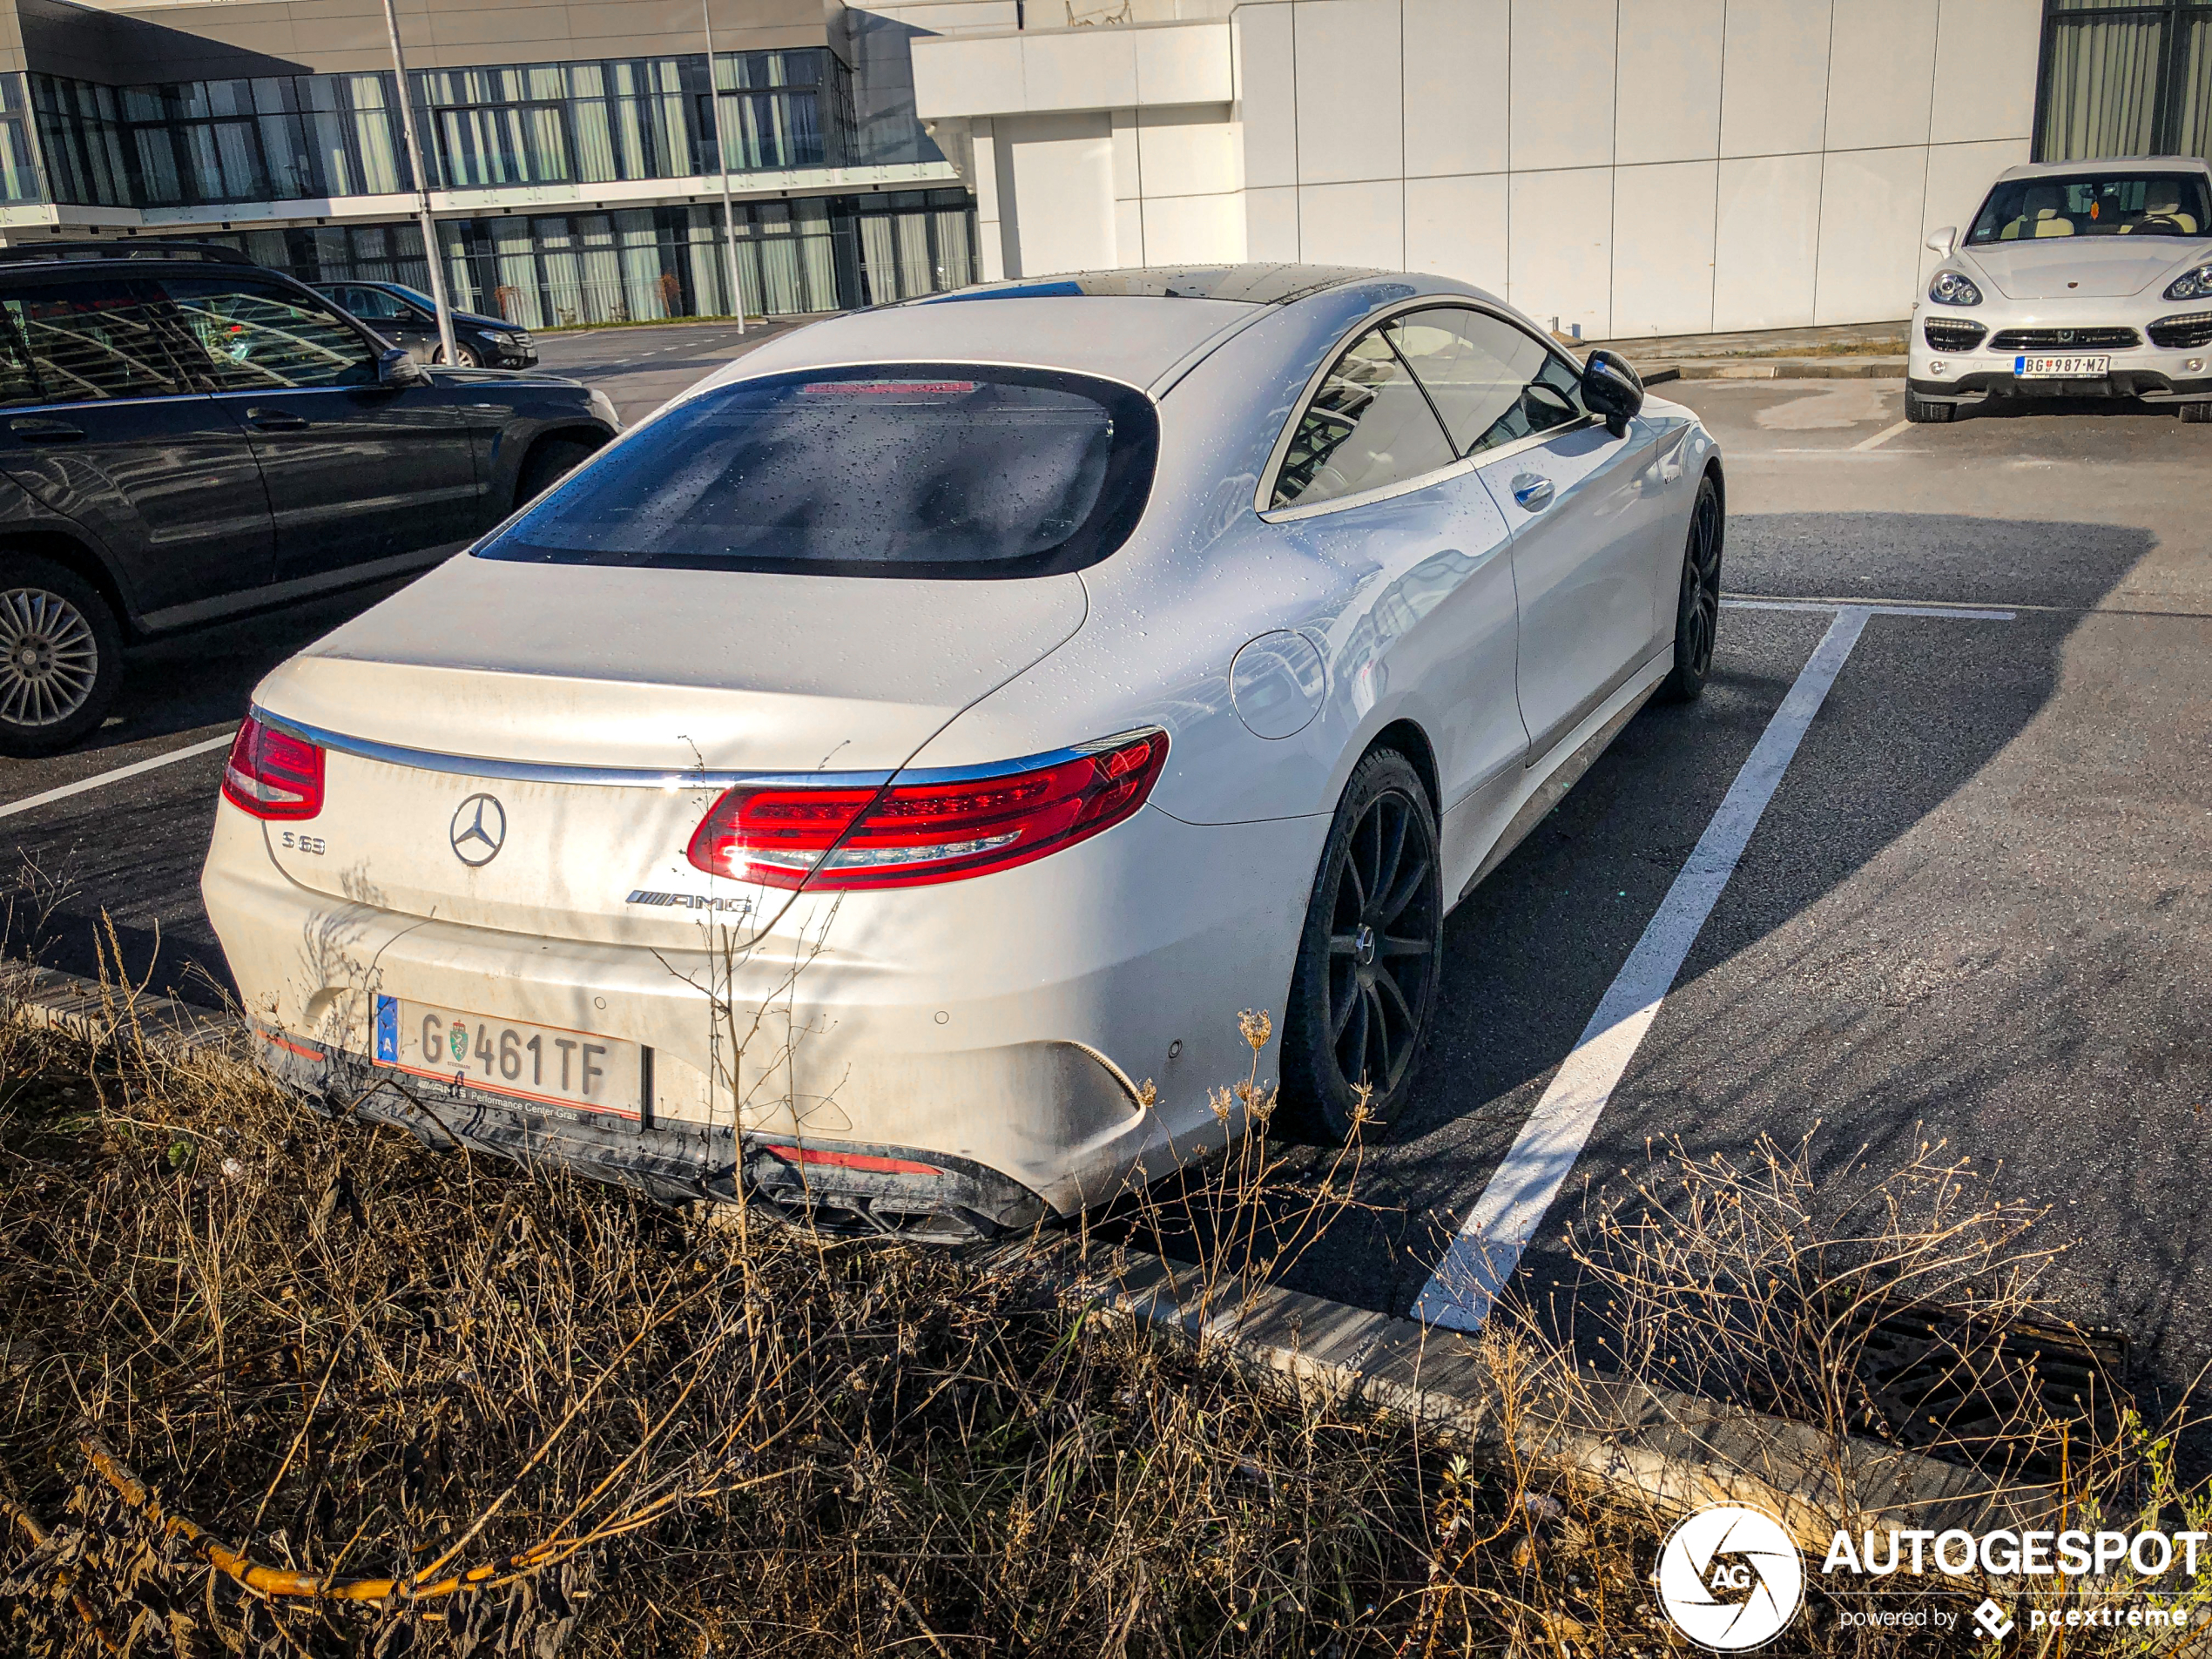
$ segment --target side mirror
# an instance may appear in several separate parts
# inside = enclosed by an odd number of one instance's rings
[[[1628,422],[1640,412],[1646,394],[1641,378],[1626,360],[1608,348],[1593,349],[1586,361],[1580,383],[1584,405],[1602,418],[1611,436],[1625,436]]]
[[[1935,231],[1927,239],[1925,245],[1927,249],[1940,257],[1948,257],[1956,246],[1958,233],[1956,227],[1946,226]]]
[[[395,388],[402,388],[423,384],[428,380],[424,369],[405,348],[389,347],[379,353],[376,362],[377,381],[380,385]]]

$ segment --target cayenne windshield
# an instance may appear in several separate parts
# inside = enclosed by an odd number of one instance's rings
[[[576,564],[941,578],[1035,576],[1080,569],[1112,553],[1141,516],[1153,477],[1157,426],[1150,400],[1128,387],[1051,371],[944,364],[812,370],[738,382],[673,408],[563,482],[477,551],[477,557]]]
[[[2101,172],[2083,175],[2019,179],[1997,185],[1982,207],[1966,239],[1969,246],[2059,237],[2117,235],[2200,236],[2212,226],[2212,206],[2204,174],[2188,173]]]

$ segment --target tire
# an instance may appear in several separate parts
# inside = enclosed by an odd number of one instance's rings
[[[1922,398],[1907,387],[1905,396],[1905,418],[1910,423],[1946,423],[1953,421],[1957,409],[1957,404]]]
[[[1672,670],[1661,688],[1662,696],[1669,701],[1687,702],[1701,695],[1710,674],[1716,636],[1725,523],[1718,490],[1710,473],[1700,481],[1691,515],[1679,590]]]
[[[1411,763],[1395,751],[1378,750],[1361,759],[1347,785],[1325,842],[1300,938],[1282,1040],[1282,1083],[1277,1121],[1290,1135],[1325,1143],[1341,1143],[1352,1132],[1365,1082],[1368,1119],[1386,1121],[1406,1099],[1429,1031],[1441,968],[1444,906],[1435,813],[1426,787]]]
[[[602,447],[596,443],[571,438],[553,438],[543,441],[527,455],[518,483],[515,505],[518,508],[533,499]]]
[[[70,746],[99,726],[122,681],[121,633],[112,610],[89,582],[64,566],[38,556],[0,557],[0,753],[18,758],[48,754]]]
[[[461,366],[474,368],[482,367],[481,357],[471,346],[456,341],[455,361]],[[442,342],[433,351],[432,362],[442,364],[446,360],[443,346]]]
[[[2187,402],[2179,406],[2180,417],[2185,423],[2212,423],[2212,401]]]

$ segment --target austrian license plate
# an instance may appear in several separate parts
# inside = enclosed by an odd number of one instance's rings
[[[2060,354],[2056,355],[2019,354],[2015,358],[2013,373],[2017,378],[2104,378],[2108,373],[2109,355]]]
[[[398,1071],[529,1101],[637,1117],[645,1087],[644,1049],[637,1042],[567,1029],[494,1018],[379,994],[374,999],[374,1062]]]

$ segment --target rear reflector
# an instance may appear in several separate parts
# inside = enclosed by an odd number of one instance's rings
[[[934,1176],[943,1173],[937,1167],[914,1161],[878,1156],[840,1152],[811,1146],[768,1145],[765,1150],[784,1162],[838,1168],[862,1173]]]
[[[237,732],[225,771],[221,794],[234,805],[258,819],[291,820],[312,819],[320,813],[324,795],[324,750],[309,741],[269,726],[250,715]]]
[[[1128,818],[1141,807],[1162,770],[1169,749],[1166,733],[1152,731],[1070,760],[955,782],[874,788],[738,786],[718,799],[692,836],[687,853],[692,865],[707,873],[778,887],[839,890],[885,888],[942,882],[1009,868],[1074,845]]]

